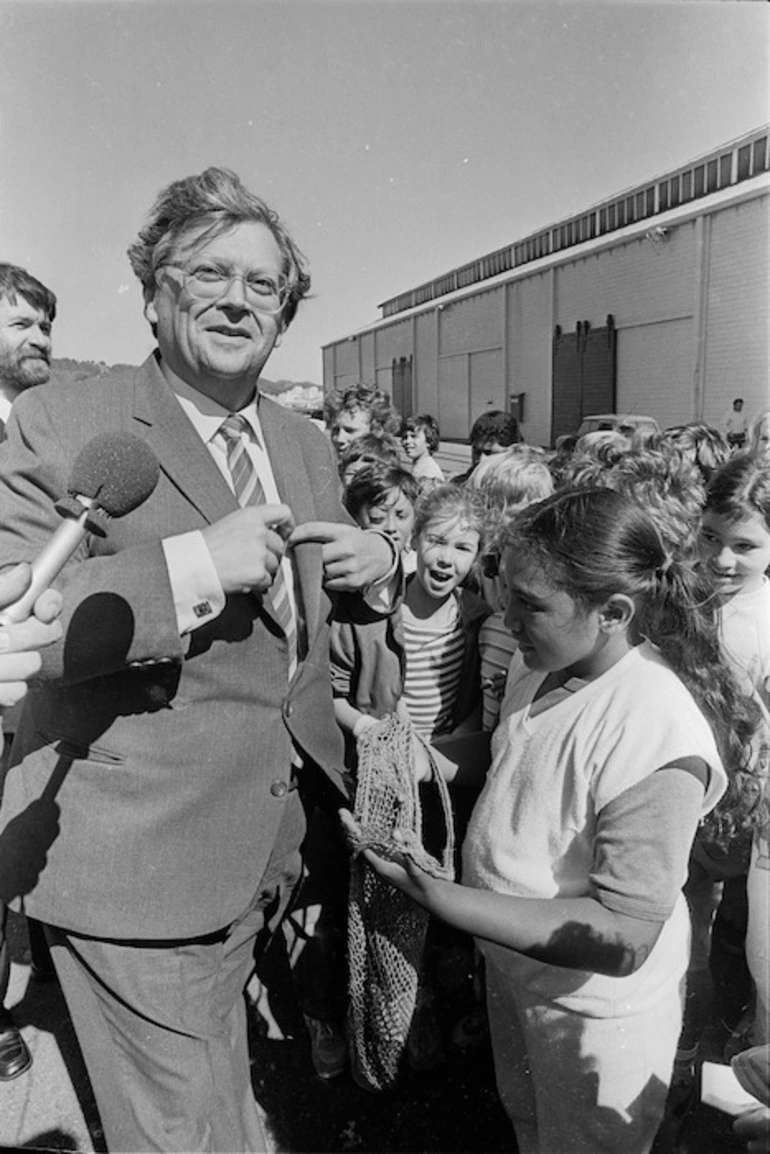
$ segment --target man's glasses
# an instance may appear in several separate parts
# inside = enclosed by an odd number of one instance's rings
[[[227,295],[235,279],[241,281],[246,300],[258,311],[275,314],[280,312],[286,303],[290,289],[285,278],[258,271],[243,273],[212,264],[202,263],[188,267],[169,262],[162,267],[178,269],[182,274],[184,289],[197,300],[215,300]]]

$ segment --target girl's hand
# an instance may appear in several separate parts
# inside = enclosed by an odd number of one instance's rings
[[[411,719],[406,705],[402,697],[397,702],[394,712],[395,716],[401,720],[408,722]]]
[[[413,735],[411,739],[415,780],[419,783],[431,780],[433,775],[433,767],[430,756],[423,741]]]
[[[376,873],[396,888],[407,894],[412,900],[429,909],[431,893],[436,881],[428,874],[419,868],[406,854],[397,856],[394,860],[386,859],[369,849],[364,849],[363,856]],[[361,839],[361,830],[350,811],[346,809],[340,809],[339,814],[344,830],[356,839]],[[398,842],[398,832],[394,836],[394,841]]]

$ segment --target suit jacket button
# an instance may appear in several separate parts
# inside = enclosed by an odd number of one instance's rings
[[[278,798],[282,798],[286,796],[288,792],[288,785],[285,781],[277,780],[270,785],[270,792],[273,797]]]

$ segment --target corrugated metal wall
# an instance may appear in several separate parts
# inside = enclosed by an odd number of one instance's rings
[[[553,333],[557,323],[565,333],[586,320],[596,330],[612,315],[617,332],[616,409],[652,415],[664,426],[692,419],[706,419],[717,424],[734,396],[743,395],[750,416],[767,406],[770,376],[770,344],[768,340],[770,223],[768,190],[764,188],[742,192],[733,203],[699,207],[698,214],[671,220],[663,227],[602,239],[594,250],[571,255],[548,266],[517,271],[509,279],[459,299],[443,299],[394,323],[377,326],[354,340],[343,341],[324,350],[324,380],[326,389],[363,377],[390,388],[392,358],[413,356],[413,408],[437,415],[444,438],[465,439],[476,416],[486,408],[508,408],[510,395],[526,393],[523,434],[532,443],[551,444]]]
[[[711,225],[707,304],[705,312],[704,397],[704,418],[717,423],[736,395],[746,398],[746,410],[752,412],[770,405],[770,340],[768,336],[768,318],[770,312],[770,218],[766,200],[739,204],[714,216]]]
[[[694,362],[693,323],[690,318],[619,328],[617,347],[617,411],[654,416],[662,428],[691,420],[693,415],[692,386]]]

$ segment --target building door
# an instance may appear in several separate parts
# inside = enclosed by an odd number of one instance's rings
[[[554,332],[552,368],[552,442],[561,435],[574,433],[585,416],[595,413],[615,411],[616,397],[616,333],[612,316],[608,316],[606,328],[592,329],[588,321],[578,322],[574,333],[563,333],[557,324]]]
[[[392,359],[392,391],[391,398],[395,407],[404,420],[413,414],[412,365],[412,355]]]

